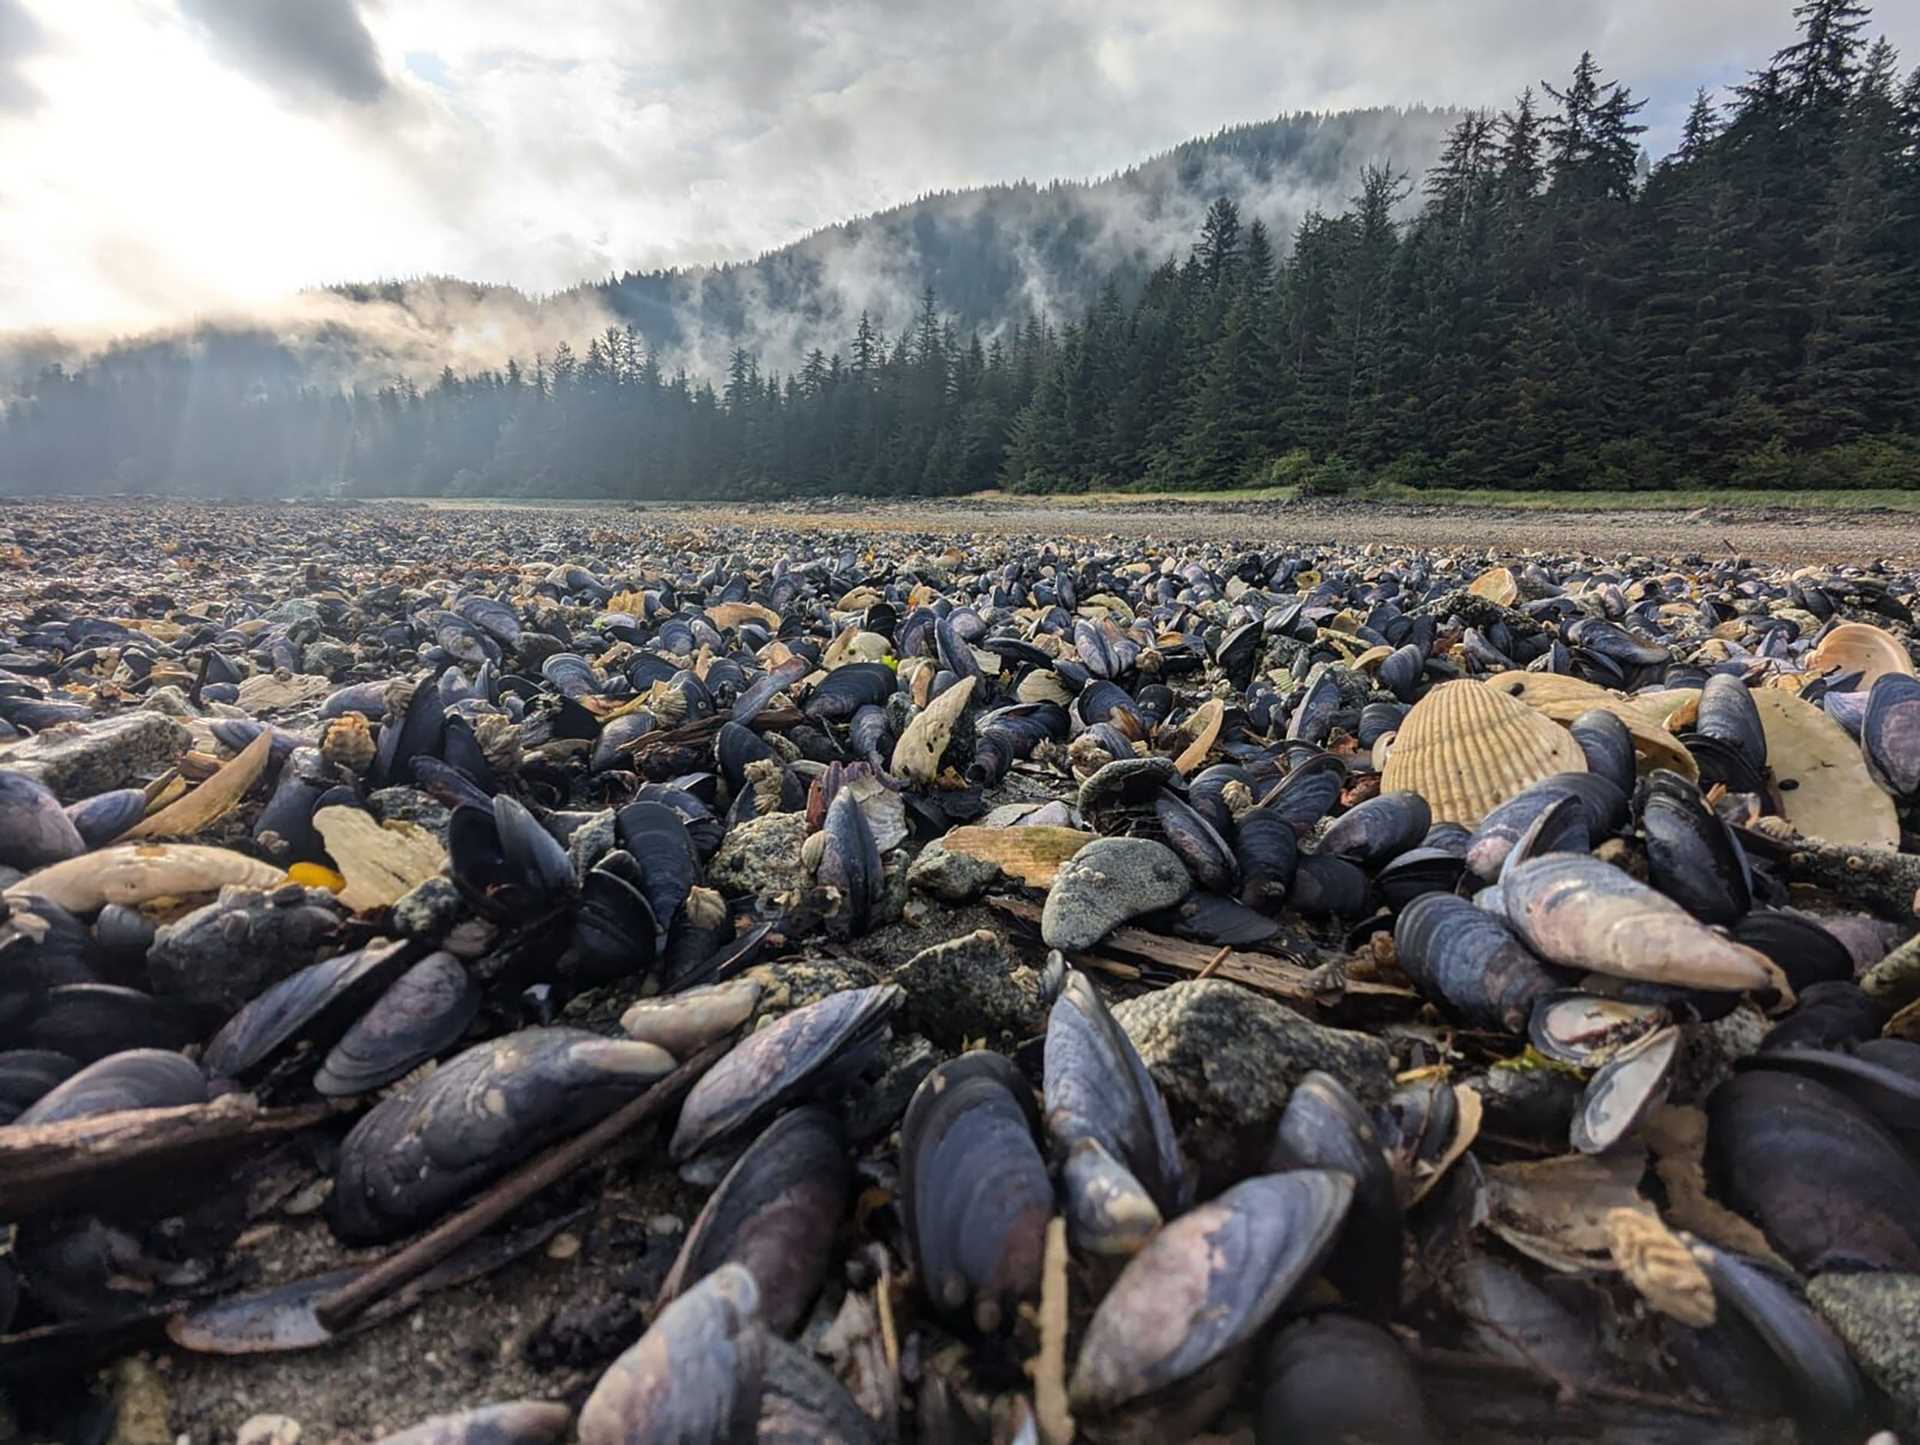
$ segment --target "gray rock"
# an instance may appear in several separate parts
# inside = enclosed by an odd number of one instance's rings
[[[920,1032],[947,1050],[958,1051],[981,1038],[1000,1051],[1045,1032],[1049,1006],[1039,974],[1016,959],[999,933],[983,928],[925,949],[907,961],[890,979],[907,993],[901,1015],[903,1026]]]
[[[1134,1044],[1176,1116],[1189,1125],[1188,1143],[1196,1158],[1213,1165],[1226,1164],[1248,1140],[1263,1156],[1294,1084],[1310,1070],[1323,1070],[1344,1082],[1364,1104],[1382,1103],[1391,1089],[1392,1063],[1387,1045],[1367,1034],[1319,1026],[1274,1000],[1228,981],[1188,980],[1117,1004],[1112,1012]]]
[[[302,597],[291,597],[282,601],[264,615],[266,621],[283,625],[304,622],[311,622],[317,624],[322,620],[319,605],[310,599]]]
[[[436,876],[423,881],[395,902],[392,911],[392,921],[397,931],[403,936],[437,944],[460,922],[467,912],[466,905],[452,881],[444,876]]]
[[[190,719],[199,715],[183,690],[173,685],[166,685],[151,690],[139,705],[142,710],[157,712],[176,719]]]
[[[949,850],[942,841],[936,840],[925,847],[914,860],[907,876],[913,888],[948,903],[963,904],[977,900],[1002,877],[1000,868],[992,861]]]
[[[1192,880],[1180,858],[1162,843],[1136,838],[1099,838],[1083,847],[1059,870],[1049,891],[1042,915],[1042,937],[1049,947],[1072,951],[1092,947],[1119,925],[1138,915],[1180,904],[1192,890]]]
[[[147,956],[149,980],[156,993],[233,1012],[274,983],[330,952],[347,914],[328,891],[288,884],[268,890],[237,887],[223,888],[216,900],[159,929]]]
[[[90,723],[63,724],[48,729],[0,753],[0,766],[32,776],[68,804],[116,788],[136,785],[172,766],[192,745],[192,733],[180,723],[158,712],[135,711]]]
[[[780,813],[752,819],[730,829],[708,868],[709,884],[731,898],[748,894],[762,901],[807,887],[808,875],[801,853],[808,832],[805,818],[797,813]]]
[[[351,648],[330,640],[323,639],[307,645],[302,651],[301,670],[306,673],[330,677],[343,673],[354,665],[356,658]]]
[[[1887,1273],[1829,1273],[1813,1278],[1808,1288],[1808,1300],[1845,1343],[1865,1374],[1901,1407],[1909,1427],[1920,1421],[1920,1275]]]
[[[594,863],[616,847],[618,840],[614,811],[607,809],[587,816],[573,827],[564,840],[577,877],[584,880]]]
[[[396,786],[373,791],[368,797],[368,809],[379,822],[403,821],[414,824],[434,834],[443,847],[448,846],[451,811],[431,795],[410,787]]]

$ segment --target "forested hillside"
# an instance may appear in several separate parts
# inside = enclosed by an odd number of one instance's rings
[[[981,488],[1207,487],[1296,479],[1331,489],[1367,477],[1417,484],[1573,488],[1715,483],[1758,485],[1920,485],[1920,70],[1903,77],[1891,47],[1871,41],[1866,9],[1847,0],[1809,0],[1775,60],[1727,96],[1699,95],[1676,153],[1645,169],[1638,99],[1586,54],[1565,80],[1523,90],[1505,111],[1460,115],[1438,161],[1418,180],[1385,159],[1358,167],[1344,211],[1309,213],[1276,235],[1255,189],[1216,197],[1186,248],[1147,269],[1140,255],[1116,256],[1086,305],[982,320],[978,294],[946,295],[933,265],[910,323],[890,331],[869,312],[780,368],[754,349],[750,286],[713,305],[741,305],[723,374],[667,370],[661,357],[687,336],[648,327],[648,277],[609,283],[629,322],[527,363],[348,391],[262,381],[243,395],[206,398],[161,368],[49,370],[0,429],[0,476],[14,490],[156,485],[224,492],[312,491],[628,496],[957,493]],[[218,407],[218,426],[195,425],[194,407]]]

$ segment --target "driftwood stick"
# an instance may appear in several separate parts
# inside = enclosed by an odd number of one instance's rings
[[[337,1332],[363,1310],[395,1291],[545,1189],[579,1169],[624,1134],[671,1106],[686,1089],[731,1047],[731,1038],[708,1045],[642,1094],[583,1133],[548,1149],[481,1194],[473,1203],[372,1266],[315,1304],[315,1316],[326,1330]]]
[[[1812,838],[1796,837],[1786,844],[1788,881],[1817,886],[1885,917],[1911,925],[1916,921],[1916,903],[1920,890],[1920,857],[1880,848],[1835,844]]]
[[[1317,981],[1317,971],[1272,953],[1215,948],[1135,927],[1122,926],[1102,940],[1096,948],[1073,956],[1073,962],[1101,967],[1116,962],[1123,966],[1105,970],[1131,976],[1125,960],[1137,960],[1196,977],[1216,977],[1235,982],[1303,1008],[1318,1008],[1329,1002],[1329,995]],[[1418,996],[1406,988],[1371,981],[1351,979],[1345,982],[1342,997],[1416,1000]],[[1038,927],[1042,910],[1040,905],[1024,899],[997,896],[986,899],[990,906],[1020,923]]]
[[[621,747],[620,752],[628,758],[637,759],[656,751],[685,744],[709,741],[729,719],[726,714],[717,714],[672,728],[651,731]],[[769,708],[755,716],[747,725],[759,731],[788,727],[806,720],[804,713],[792,708]]]
[[[37,1126],[0,1129],[0,1218],[15,1218],[122,1198],[146,1178],[225,1157],[266,1139],[316,1126],[339,1112],[337,1104],[319,1103],[279,1109],[263,1108],[252,1095],[230,1095],[205,1103],[153,1109],[129,1110]]]

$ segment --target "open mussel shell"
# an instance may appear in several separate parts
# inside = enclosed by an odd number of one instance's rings
[[[572,1028],[532,1028],[474,1045],[409,1087],[388,1096],[362,1117],[340,1146],[330,1217],[336,1236],[352,1244],[384,1241],[431,1221],[461,1198],[545,1145],[591,1125],[672,1071],[674,1059],[653,1045],[610,1039]]]
[[[207,1078],[199,1067],[179,1053],[152,1049],[137,1049],[107,1056],[85,1067],[47,1091],[13,1121],[21,1126],[40,1125],[132,1109],[162,1108],[206,1102],[208,1095]]]
[[[1155,1401],[1249,1343],[1303,1283],[1318,1271],[1338,1237],[1354,1194],[1351,1176],[1326,1170],[1300,1170],[1249,1178],[1167,1224],[1127,1265],[1100,1303],[1085,1333],[1070,1384],[1069,1398],[1076,1415],[1105,1416]],[[1192,1397],[1179,1424],[1197,1430],[1225,1400],[1219,1393]],[[1171,1430],[1167,1438],[1185,1438],[1180,1430]]]
[[[270,1064],[282,1048],[302,1038],[330,1045],[348,1025],[385,992],[400,975],[415,947],[409,942],[380,940],[362,949],[328,958],[291,974],[239,1010],[208,1042],[204,1062],[212,1077],[249,1080]]]
[[[1646,1120],[1665,1098],[1681,1041],[1681,1029],[1672,1025],[1649,1032],[1620,1050],[1595,1072],[1573,1117],[1570,1136],[1574,1148],[1585,1154],[1599,1154],[1613,1147]]]
[[[1861,1420],[1867,1405],[1867,1391],[1844,1345],[1825,1322],[1786,1284],[1752,1261],[1699,1240],[1689,1240],[1689,1251],[1710,1280],[1722,1321],[1731,1312],[1763,1342],[1786,1381],[1797,1415],[1819,1434],[1837,1436]]]
[[[1640,823],[1645,836],[1649,882],[1703,922],[1721,926],[1735,923],[1750,910],[1752,902],[1751,869],[1743,849],[1727,824],[1709,807],[1694,784],[1676,774],[1660,770],[1650,777],[1642,805]]]
[[[1404,908],[1394,925],[1395,950],[1401,966],[1429,998],[1474,1027],[1518,1033],[1524,1030],[1537,1002],[1563,986],[1565,977],[1532,954],[1504,921],[1454,894],[1434,892],[1416,898]]]
[[[751,1272],[738,1264],[723,1265],[665,1308],[643,1336],[609,1366],[582,1407],[578,1425],[580,1445],[631,1445],[643,1441],[726,1442],[753,1439],[760,1408],[768,1337],[759,1318],[759,1292]]]
[[[1076,1245],[1100,1253],[1131,1253],[1165,1217],[1177,1214],[1187,1204],[1190,1186],[1165,1102],[1133,1045],[1084,973],[1069,969],[1050,1012],[1044,1049],[1045,1125],[1057,1151],[1065,1156],[1068,1219]]]
[[[1053,1212],[1053,1190],[1035,1139],[1041,1122],[1029,1086],[1010,1060],[988,1051],[971,1051],[937,1066],[916,1090],[901,1124],[901,1189],[905,1222],[919,1277],[930,1300],[945,1313],[969,1319],[980,1331],[994,1332],[1010,1319],[1015,1302],[1038,1298],[1046,1227]]]
[[[412,966],[391,984],[330,1050],[313,1083],[316,1090],[325,1096],[348,1096],[368,1092],[400,1078],[457,1043],[480,1010],[481,994],[462,963],[450,954],[437,951]]]
[[[490,811],[469,805],[455,807],[448,827],[450,872],[457,887],[478,912],[501,922],[525,923],[555,909],[570,893],[575,876],[565,849],[519,802],[503,795],[493,798]]]
[[[824,1109],[809,1105],[780,1115],[741,1156],[706,1201],[660,1291],[663,1305],[728,1262],[744,1265],[755,1277],[766,1327],[784,1335],[797,1324],[821,1287],[833,1257],[831,1247],[852,1192],[852,1171],[843,1132],[836,1118]]]
[[[1350,1315],[1315,1315],[1291,1323],[1274,1337],[1256,1368],[1260,1394],[1254,1437],[1256,1445],[1300,1445],[1304,1442],[1339,1442],[1343,1445],[1426,1445],[1432,1438],[1414,1364],[1396,1336],[1386,1328]]]
[[[1809,1276],[1828,1269],[1920,1272],[1920,1168],[1894,1135],[1845,1094],[1798,1072],[1762,1067],[1737,1072],[1709,1096],[1706,1165],[1715,1196],[1759,1225],[1772,1245],[1796,1269]]]
[[[1427,800],[1411,792],[1384,792],[1353,807],[1336,819],[1321,835],[1317,850],[1372,869],[1386,863],[1419,844],[1433,823]]]
[[[1494,808],[1544,776],[1587,769],[1580,747],[1567,731],[1522,702],[1480,681],[1461,680],[1436,686],[1417,702],[1400,726],[1380,782],[1384,791],[1412,791],[1426,799],[1436,820],[1476,824]]]
[[[827,1095],[847,1084],[868,1066],[889,1035],[890,1020],[905,997],[900,987],[891,984],[842,991],[793,1011],[748,1036],[704,1074],[687,1095],[669,1148],[672,1161],[683,1166],[705,1151],[736,1145],[763,1119],[790,1104]]]
[[[1278,1125],[1267,1165],[1269,1172],[1313,1168],[1342,1172],[1353,1178],[1353,1197],[1339,1247],[1327,1266],[1328,1277],[1360,1311],[1382,1318],[1390,1317],[1398,1305],[1404,1228],[1395,1176],[1367,1112],[1341,1081],[1322,1071],[1310,1071],[1294,1086]]]
[[[1669,1022],[1669,1011],[1657,1004],[1631,1001],[1572,989],[1564,989],[1536,997],[1525,1027],[1530,1044],[1542,1055],[1554,1061],[1582,1068],[1598,1068],[1626,1047]]]

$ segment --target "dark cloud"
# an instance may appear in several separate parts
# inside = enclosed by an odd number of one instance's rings
[[[20,71],[20,62],[44,46],[45,36],[38,22],[25,10],[23,0],[0,0],[0,113],[24,113],[35,109],[42,99],[39,93]]]
[[[283,87],[303,99],[317,98],[367,106],[383,100],[391,89],[373,39],[354,0],[181,0],[181,11],[205,30],[216,53],[226,62],[268,84]]]

